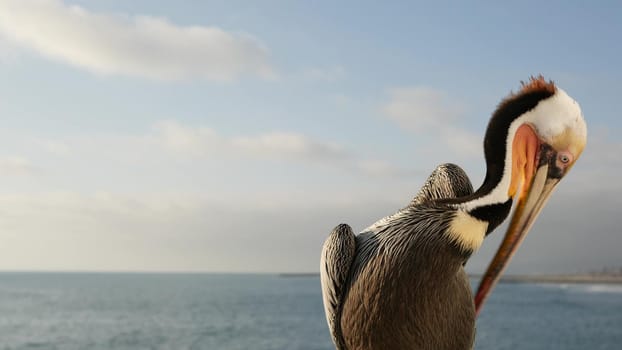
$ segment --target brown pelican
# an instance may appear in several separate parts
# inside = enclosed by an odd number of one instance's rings
[[[474,193],[467,177],[459,167],[449,164],[438,167],[410,204],[393,215],[383,218],[356,236],[347,224],[338,225],[327,238],[321,254],[321,281],[325,311],[332,338],[338,349],[471,349],[474,342],[476,312],[499,277],[504,267],[518,247],[556,185],[574,164],[586,144],[586,127],[579,105],[561,89],[540,76],[523,83],[519,92],[511,94],[500,103],[489,122],[484,141],[484,148],[487,170],[483,183]],[[463,266],[467,260],[481,245],[485,236],[494,230],[509,214],[514,198],[517,202],[508,231],[480,286],[475,303]]]

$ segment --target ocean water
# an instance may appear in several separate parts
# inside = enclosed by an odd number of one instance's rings
[[[324,318],[318,277],[282,277],[274,275],[162,274],[4,273],[0,273],[0,349],[111,349],[172,349],[295,349],[306,350],[333,349]],[[476,349],[622,349],[622,285],[502,284],[496,288],[477,323]]]

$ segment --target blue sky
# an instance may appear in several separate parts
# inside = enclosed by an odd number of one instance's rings
[[[589,129],[588,147],[572,173],[562,183],[511,266],[509,272],[574,272],[620,264],[622,240],[616,220],[622,189],[616,174],[622,167],[618,94],[620,80],[622,9],[618,3],[550,2],[488,3],[227,1],[32,1],[0,0],[0,235],[0,270],[317,271],[321,244],[332,227],[343,220],[359,230],[406,204],[432,169],[443,161],[463,165],[476,187],[485,173],[480,143],[488,119],[498,102],[530,75],[542,74],[553,80],[581,104]],[[482,270],[502,233],[495,233],[468,265],[473,272]]]

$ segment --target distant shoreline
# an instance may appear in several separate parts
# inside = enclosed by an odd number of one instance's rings
[[[605,275],[578,274],[574,275],[506,275],[501,278],[500,282],[505,283],[562,283],[585,284],[622,284],[622,275]],[[286,278],[307,277],[319,277],[319,273],[279,273],[277,276]],[[473,274],[468,276],[473,279],[478,279],[483,276],[480,274]]]
[[[319,277],[320,275],[319,273],[309,272],[307,273],[279,273],[278,276],[281,277],[291,278],[292,277]]]
[[[596,283],[603,284],[622,284],[622,276],[618,275],[600,275],[579,274],[575,275],[508,275],[501,278],[501,282],[512,283],[563,283],[586,284],[592,284]],[[481,277],[481,275],[476,277]]]
[[[172,271],[0,271],[0,276],[21,275],[63,275],[86,276],[91,275],[95,276],[102,275],[144,275],[155,276],[162,275],[179,276],[186,275],[190,276],[213,275],[215,276],[238,275],[276,276],[282,278],[319,278],[320,274],[315,272],[286,272],[282,273],[274,272],[265,272],[261,273],[253,272],[204,272],[198,271],[194,272]],[[614,273],[558,274],[560,275],[504,275],[499,282],[503,283],[543,283],[558,284],[562,283],[581,284],[622,284],[622,272],[615,271]],[[482,274],[469,274],[469,279],[474,280],[481,279]]]

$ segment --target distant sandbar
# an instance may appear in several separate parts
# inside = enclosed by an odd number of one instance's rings
[[[512,283],[588,283],[592,284],[596,283],[607,284],[622,284],[622,275],[610,275],[588,274],[574,274],[572,275],[506,275],[501,278],[501,282]],[[481,275],[474,276],[474,278],[480,278]]]

